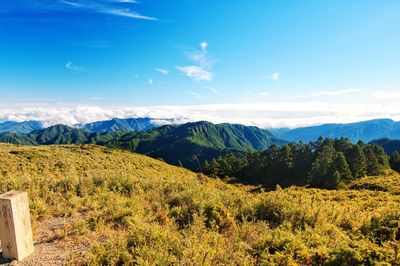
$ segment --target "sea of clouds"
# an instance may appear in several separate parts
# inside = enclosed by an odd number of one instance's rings
[[[160,124],[167,122],[161,119],[172,119],[174,123],[181,123],[204,120],[216,123],[234,123],[257,126],[264,128],[291,127],[289,128],[327,123],[346,123],[379,118],[389,118],[400,121],[400,110],[396,104],[344,104],[320,102],[304,102],[300,103],[290,102],[277,103],[269,102],[270,103],[219,104],[172,106],[137,106],[133,107],[109,106],[55,104],[39,105],[16,105],[5,107],[0,107],[0,121],[28,121],[33,120],[42,121],[46,127],[57,124],[73,125],[108,120],[114,118],[129,118],[148,117],[158,119]]]

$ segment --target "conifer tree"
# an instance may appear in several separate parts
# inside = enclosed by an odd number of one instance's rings
[[[392,169],[398,172],[400,172],[400,155],[398,151],[397,150],[391,155],[390,160],[390,164]]]
[[[351,180],[352,178],[352,174],[349,168],[349,166],[343,153],[341,152],[337,152],[335,156],[335,157],[332,170],[339,174],[339,178],[338,182],[336,181],[335,181],[337,184],[338,185],[343,182],[347,182]]]
[[[357,144],[352,147],[347,156],[347,159],[351,173],[354,178],[359,178],[364,177],[367,173],[367,168],[366,159],[362,149],[360,145]]]
[[[367,171],[367,175],[378,175],[382,172],[381,167],[372,147],[368,145],[367,144],[364,148],[364,152],[366,160]]]

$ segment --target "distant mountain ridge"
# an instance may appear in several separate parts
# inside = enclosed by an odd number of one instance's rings
[[[123,119],[113,118],[115,119],[104,121],[99,121],[91,123],[87,123],[81,127],[84,128],[91,132],[95,132],[100,133],[117,131],[121,130],[132,131],[144,131],[152,129],[157,127],[163,124],[171,124],[175,121],[172,119],[165,119],[143,118],[131,118]]]
[[[28,121],[20,122],[10,121],[6,121],[1,123],[0,124],[0,133],[5,133],[3,132],[10,133],[19,133],[26,134],[31,132],[35,130],[39,130],[44,128],[43,123],[39,121]]]
[[[84,124],[79,124],[71,126],[72,127],[81,129],[85,129],[88,131],[97,133],[112,132],[121,130],[130,131],[143,131],[148,130],[167,124],[173,124],[175,119],[161,119],[145,117],[143,118],[128,118],[124,119],[114,118],[110,120],[100,121]],[[0,122],[0,133],[16,133],[27,134],[33,131],[38,130],[45,129],[44,123],[40,121],[26,121],[22,122],[10,121],[6,121],[4,122]]]
[[[321,136],[325,138],[338,138],[343,137],[348,138],[353,142],[360,140],[367,142],[377,139],[387,138],[394,139],[400,139],[400,122],[396,122],[390,119],[377,119],[373,120],[364,121],[346,124],[325,124],[317,126],[304,127],[293,129],[269,129],[275,136],[288,141],[301,141],[306,143],[317,140]]]
[[[30,134],[20,134],[0,133],[0,141],[9,143],[33,145],[66,144],[96,144],[111,147],[125,149],[148,155],[155,158],[161,158],[171,164],[184,166],[188,168],[198,170],[203,162],[228,153],[245,153],[246,151],[263,150],[274,144],[282,145],[286,142],[275,137],[268,130],[240,125],[224,124],[213,124],[209,122],[201,121],[202,122],[189,123],[181,125],[166,125],[146,131],[120,131],[97,133],[99,132],[90,132],[84,128],[79,129],[63,125],[57,125],[45,129],[32,131]]]

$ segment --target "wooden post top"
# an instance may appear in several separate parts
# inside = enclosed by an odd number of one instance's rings
[[[0,194],[0,199],[7,200],[12,200],[12,199],[20,196],[24,194],[27,194],[27,192],[16,191],[12,190],[12,191],[7,192],[1,195]]]
[[[26,192],[14,191],[10,191],[1,195],[0,196],[0,236],[2,247],[3,257],[16,259],[20,261],[34,252],[31,224],[29,210],[28,193]]]

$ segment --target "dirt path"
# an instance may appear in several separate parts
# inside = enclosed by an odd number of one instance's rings
[[[59,218],[53,218],[41,221],[37,226],[33,225],[34,247],[34,253],[20,262],[7,260],[3,258],[0,253],[0,265],[13,265],[17,266],[28,265],[41,265],[45,266],[54,265],[67,265],[71,258],[75,257],[76,258],[82,256],[89,246],[89,243],[85,244],[77,241],[71,238],[64,238],[60,237],[66,225],[71,222],[71,219]]]

